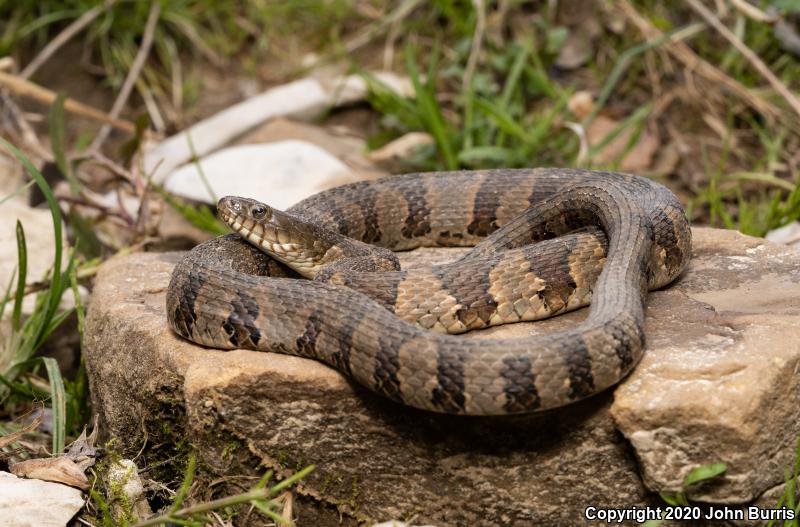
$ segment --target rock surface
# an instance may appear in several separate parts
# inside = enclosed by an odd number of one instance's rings
[[[201,202],[214,203],[212,192],[217,198],[228,195],[243,196],[259,200],[279,209],[285,209],[304,198],[328,188],[363,179],[337,158],[313,144],[305,141],[287,140],[272,143],[241,145],[229,147],[216,152],[201,160],[202,176],[196,165],[186,165],[170,174],[165,183],[165,189],[172,193]],[[208,187],[204,184],[203,175],[208,183]]]
[[[237,140],[237,144],[259,144],[290,140],[304,141],[313,144],[339,159],[354,173],[360,175],[362,179],[372,179],[387,175],[387,172],[378,169],[365,155],[367,147],[366,140],[353,129],[343,127],[321,126],[282,118],[272,120],[259,127]]]
[[[659,351],[648,353],[628,380],[616,392],[612,413],[621,431],[629,438],[641,461],[645,483],[652,489],[678,490],[683,478],[694,465],[724,460],[729,469],[717,485],[700,488],[691,494],[697,500],[738,503],[754,499],[764,490],[783,481],[782,471],[792,463],[794,443],[800,432],[800,277],[800,258],[788,248],[728,231],[716,231],[715,237],[697,237],[691,268],[676,286],[652,296],[649,308],[651,315],[663,311],[664,315],[648,317],[648,347]],[[681,313],[669,307],[681,303]]]
[[[164,317],[164,291],[178,254],[137,254],[111,260],[100,271],[87,319],[85,353],[96,408],[107,432],[120,438],[122,446],[135,454],[146,430],[151,445],[187,440],[198,449],[210,477],[256,472],[259,463],[287,474],[312,462],[318,469],[299,486],[300,524],[339,525],[341,513],[347,521],[381,522],[396,518],[437,525],[582,525],[585,506],[657,505],[662,502],[648,490],[674,490],[688,471],[697,465],[720,461],[728,462],[728,471],[720,480],[693,488],[689,496],[719,502],[745,502],[780,483],[791,459],[795,439],[800,431],[797,370],[800,364],[800,258],[789,249],[733,232],[695,228],[695,257],[678,283],[648,296],[647,357],[617,391],[613,406],[611,392],[549,414],[506,418],[463,418],[435,415],[398,406],[353,385],[336,372],[314,361],[281,355],[240,351],[224,352],[197,347],[171,334]],[[469,334],[464,338],[510,337],[550,331],[582,320],[584,310],[539,323],[517,324]],[[448,255],[415,252],[415,260],[448,259]],[[175,454],[153,450],[152,460]]]
[[[6,472],[0,472],[0,525],[7,527],[64,527],[82,507],[84,502],[80,491],[65,485],[33,479],[22,479]]]

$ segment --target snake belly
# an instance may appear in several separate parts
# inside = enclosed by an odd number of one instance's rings
[[[177,334],[201,345],[223,349],[239,348],[292,354],[321,360],[369,389],[402,404],[437,412],[476,415],[492,415],[542,411],[578,401],[618,383],[638,362],[644,351],[644,299],[647,290],[664,286],[677,277],[687,265],[691,251],[691,230],[679,200],[664,186],[635,175],[575,169],[543,168],[419,173],[350,184],[323,191],[296,204],[286,212],[354,240],[393,250],[438,246],[474,246],[461,261],[489,261],[501,253],[564,235],[572,236],[569,251],[585,249],[585,245],[603,243],[608,252],[594,286],[588,315],[583,322],[551,334],[512,339],[469,339],[430,331],[400,318],[385,307],[396,301],[397,289],[378,287],[384,297],[374,300],[359,291],[341,284],[275,275],[274,261],[234,233],[200,244],[181,259],[173,271],[166,302],[168,322]],[[481,304],[488,321],[501,306],[491,295],[498,277],[479,272],[478,282],[464,291],[452,284],[442,284],[453,297],[483,295]],[[567,284],[586,283],[589,266],[568,265],[566,259],[545,259],[544,265]],[[573,234],[587,227],[600,227],[607,237],[600,243],[590,234]],[[536,244],[526,255],[530,273],[537,261]]]

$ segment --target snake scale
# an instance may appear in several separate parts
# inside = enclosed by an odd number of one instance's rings
[[[691,255],[691,230],[679,200],[664,186],[635,175],[574,169],[544,168],[407,174],[333,188],[307,198],[283,212],[244,198],[223,198],[218,205],[219,215],[237,232],[198,245],[176,264],[167,293],[167,317],[174,332],[198,344],[221,349],[241,348],[292,354],[319,359],[375,392],[406,405],[443,413],[489,415],[542,411],[580,400],[617,383],[636,365],[644,350],[644,300],[647,290],[664,286],[681,274]],[[497,324],[541,318],[587,304],[592,300],[586,320],[552,334],[510,339],[467,339],[451,334]],[[460,261],[430,268],[401,270],[392,251],[424,246],[474,246]]]

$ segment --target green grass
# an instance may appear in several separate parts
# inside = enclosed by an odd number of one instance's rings
[[[684,479],[681,491],[674,493],[660,493],[661,498],[671,507],[689,507],[690,503],[687,497],[687,493],[690,487],[699,483],[713,479],[722,474],[728,469],[725,463],[714,463],[697,467],[691,470]],[[660,527],[665,520],[660,519],[656,520],[649,520],[644,523],[644,527]]]
[[[189,58],[202,62],[223,66],[228,58],[238,54],[238,61],[254,74],[260,69],[265,57],[278,57],[294,50],[283,47],[290,42],[299,49],[306,47],[314,48],[329,40],[336,40],[345,22],[352,23],[363,19],[348,0],[299,0],[288,2],[249,0],[242,2],[219,2],[211,0],[158,0],[161,4],[161,12],[154,34],[153,48],[136,88],[140,93],[149,92],[163,101],[170,101],[179,111],[183,103],[191,103],[203,80],[199,78],[192,78],[181,64]],[[150,7],[150,2],[119,0],[103,12],[74,40],[82,43],[88,53],[88,62],[102,70],[107,84],[116,91],[122,84],[139,49]],[[40,49],[68,24],[99,4],[96,0],[23,0],[0,3],[0,57],[20,49]]]
[[[111,511],[110,502],[117,498],[113,496],[104,496],[97,490],[91,490],[91,499],[100,516],[94,520],[100,525],[127,527],[148,527],[162,525],[183,525],[193,527],[201,527],[207,525],[218,525],[217,520],[208,513],[218,512],[224,519],[231,520],[243,506],[251,507],[268,520],[278,525],[292,525],[291,519],[283,517],[279,512],[280,504],[276,499],[280,494],[289,489],[315,469],[313,465],[300,469],[292,475],[267,487],[273,476],[273,471],[267,471],[253,487],[245,492],[210,501],[189,505],[185,503],[193,484],[197,467],[196,456],[192,453],[188,458],[182,483],[172,499],[172,505],[164,512],[134,523],[128,520],[133,516],[132,504],[127,504],[126,510],[115,517]]]
[[[674,9],[668,11],[658,2],[636,2],[666,34],[661,38],[645,43],[634,30],[599,45],[613,46],[614,60],[586,65],[601,82],[595,87],[596,99],[591,113],[583,119],[571,114],[566,105],[574,91],[585,88],[580,79],[566,75],[558,82],[552,76],[554,61],[566,35],[566,28],[557,26],[545,8],[541,18],[534,18],[529,31],[499,47],[485,40],[480,67],[468,85],[463,83],[476,16],[450,2],[435,2],[413,22],[408,22],[408,32],[417,32],[411,40],[429,43],[406,46],[404,66],[414,86],[414,95],[408,98],[398,95],[367,74],[371,107],[383,116],[381,130],[367,142],[372,149],[411,131],[425,131],[433,137],[434,144],[420,147],[406,162],[408,170],[478,169],[498,167],[571,166],[617,170],[646,127],[654,125],[652,95],[642,57],[673,38],[691,43],[711,64],[721,63],[724,71],[747,86],[765,86],[765,82],[754,73],[744,58],[698,21],[676,26]],[[729,133],[740,137],[746,133],[746,149],[738,145],[735,157],[729,151],[707,152],[706,181],[699,179],[690,207],[695,220],[759,236],[800,218],[800,183],[790,153],[798,147],[798,136],[778,123],[761,122],[744,108],[728,109]],[[743,38],[789,83],[800,77],[798,61],[788,60],[767,25],[748,20],[740,24]],[[579,139],[566,125],[572,121],[585,130],[601,111],[625,105],[627,112],[608,135],[579,155]],[[598,154],[624,132],[630,137],[622,152],[613,159],[598,163]],[[706,126],[694,113],[681,125],[691,129]],[[651,174],[659,178],[669,174]]]
[[[0,320],[10,302],[12,306],[10,331],[4,342],[0,343],[0,402],[14,396],[36,399],[46,395],[50,397],[53,413],[53,431],[52,454],[63,452],[67,427],[67,396],[58,365],[53,358],[45,357],[35,359],[34,355],[52,333],[70,314],[72,310],[59,311],[59,305],[64,294],[72,288],[75,266],[74,256],[70,254],[67,261],[66,269],[62,271],[62,258],[63,248],[60,210],[51,189],[41,174],[17,148],[0,138],[0,145],[14,155],[23,165],[44,194],[51,212],[55,239],[54,257],[49,286],[37,295],[33,312],[23,320],[22,306],[26,284],[28,257],[24,229],[20,221],[16,224],[18,259],[16,288],[12,295],[10,283],[0,304]],[[26,376],[35,375],[38,367],[43,364],[49,379],[49,393],[42,394],[34,384],[25,380]],[[78,423],[73,423],[73,428],[77,427]]]

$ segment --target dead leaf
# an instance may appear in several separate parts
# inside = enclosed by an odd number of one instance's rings
[[[99,449],[94,446],[96,441],[98,428],[95,418],[95,425],[92,434],[87,437],[85,426],[80,436],[68,447],[65,457],[71,460],[83,471],[94,465]]]
[[[90,486],[89,482],[82,470],[70,459],[63,456],[55,458],[47,458],[26,460],[15,464],[10,467],[10,472],[19,477],[23,477],[31,479],[36,479],[61,483],[84,490],[88,490]]]
[[[602,28],[595,18],[591,17],[581,21],[581,23],[570,28],[569,33],[563,46],[560,50],[554,65],[563,70],[574,70],[587,63],[593,55],[595,51],[594,44],[595,39],[602,34]]]
[[[632,172],[645,170],[651,166],[653,156],[659,147],[660,142],[655,135],[643,129],[637,141],[624,157],[619,166],[620,170]],[[613,162],[624,152],[633,134],[633,130],[629,127],[621,132],[618,136],[595,155],[594,162],[601,165]],[[620,122],[599,114],[592,122],[586,130],[589,145],[596,145],[600,143],[613,131],[619,126]]]

